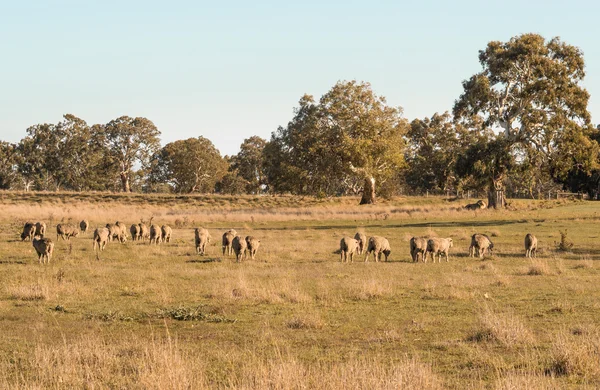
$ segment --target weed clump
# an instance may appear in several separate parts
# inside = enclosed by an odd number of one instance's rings
[[[559,231],[561,237],[559,242],[555,242],[556,248],[559,251],[563,251],[563,252],[571,250],[573,248],[574,244],[567,236],[567,231],[566,229],[563,231]]]

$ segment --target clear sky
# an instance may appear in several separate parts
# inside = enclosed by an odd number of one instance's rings
[[[339,80],[370,81],[375,92],[386,97],[389,104],[403,107],[405,116],[411,120],[451,109],[454,101],[461,94],[461,82],[481,69],[476,55],[491,40],[505,41],[520,33],[535,32],[549,38],[559,36],[566,42],[580,47],[586,56],[587,76],[584,84],[592,96],[589,107],[594,123],[600,122],[600,1],[510,0],[491,2],[478,0],[424,1],[287,1],[95,0],[0,0],[0,139],[16,142],[23,137],[28,126],[39,123],[60,121],[64,113],[71,113],[91,123],[105,123],[122,115],[148,117],[161,129],[163,143],[201,135],[210,139],[223,154],[236,154],[243,139],[256,134],[266,139],[278,126],[287,124],[300,97],[305,93],[319,97]]]

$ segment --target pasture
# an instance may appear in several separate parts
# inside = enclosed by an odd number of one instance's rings
[[[600,387],[600,280],[599,203],[578,201],[512,201],[511,211],[462,211],[467,201],[448,202],[438,198],[401,198],[370,206],[357,206],[358,198],[323,199],[288,197],[219,197],[147,195],[1,193],[0,236],[0,388],[175,388],[376,389],[557,388]],[[118,220],[128,225],[149,219],[173,227],[173,241],[156,246],[129,240],[124,244],[111,242],[97,260],[92,247],[93,229]],[[392,250],[389,262],[363,262],[364,254],[343,265],[335,252],[343,235],[353,237],[357,231],[387,237]],[[415,235],[452,237],[449,263],[411,263],[408,240]],[[239,263],[221,255],[221,233],[234,227],[241,236],[254,235],[262,241],[256,259]],[[31,243],[18,238],[25,220],[45,221],[56,248],[50,265],[39,265]],[[472,233],[486,233],[494,243],[494,254],[483,259],[467,257]],[[56,241],[56,223],[77,223],[87,217],[91,231],[68,241]],[[213,237],[205,257],[194,253],[194,227],[207,227]],[[526,259],[523,244],[525,233],[535,233],[540,246],[537,259]]]

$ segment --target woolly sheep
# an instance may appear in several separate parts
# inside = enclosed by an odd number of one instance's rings
[[[21,235],[21,240],[23,241],[26,239],[33,240],[35,233],[35,227],[34,223],[30,222],[26,222],[24,225],[22,234]]]
[[[161,240],[162,234],[161,228],[157,225],[153,224],[150,227],[150,235],[149,237],[150,239],[149,243],[152,244],[160,244]]]
[[[44,237],[46,230],[46,224],[43,222],[36,222],[35,227],[35,231],[34,235],[36,236],[40,236],[42,238]]]
[[[38,260],[40,264],[45,263],[49,263],[53,254],[54,244],[51,239],[47,238],[41,238],[36,236],[32,241],[32,244],[38,255]]]
[[[367,236],[363,233],[357,232],[354,237],[354,239],[358,241],[359,246],[358,247],[358,252],[361,256],[363,254],[365,250],[368,243]]]
[[[260,245],[260,240],[253,236],[246,236],[245,240],[247,244],[247,248],[252,260],[254,260],[258,249]]]
[[[487,235],[481,234],[472,234],[471,244],[469,250],[470,257],[477,255],[481,258],[483,258],[486,252],[492,253],[494,246],[491,240]]]
[[[93,247],[94,251],[98,250],[99,251],[103,251],[106,245],[109,240],[109,236],[110,234],[109,229],[104,227],[105,228],[99,228],[95,229],[93,239]]]
[[[348,237],[343,237],[340,241],[340,250],[341,262],[347,262],[349,256],[350,262],[353,262],[353,255],[359,251],[360,244],[358,240],[354,238]]]
[[[224,233],[222,237],[222,247],[223,255],[227,254],[229,256],[232,254],[233,250],[232,246],[233,240],[235,237],[235,230],[232,229]]]
[[[56,228],[57,230],[57,241],[60,237],[64,240],[70,240],[71,237],[75,237],[79,234],[79,230],[74,226],[70,224],[58,224]]]
[[[449,261],[448,252],[449,252],[449,248],[453,247],[453,242],[452,238],[430,238],[427,243],[427,249],[424,255],[424,262],[426,262],[428,253],[431,253],[431,257],[433,262],[435,262],[435,255],[438,254],[438,262],[441,262],[441,255],[445,254],[447,263]]]
[[[418,262],[418,257],[420,253],[422,261],[425,261],[424,256],[425,251],[426,253],[427,247],[427,238],[423,237],[412,237],[410,240],[410,252],[413,262]]]
[[[85,219],[81,221],[79,225],[80,226],[80,230],[82,233],[86,233],[89,227],[89,222]]]
[[[365,262],[367,262],[371,253],[373,253],[376,263],[381,259],[382,252],[385,256],[385,260],[387,263],[391,250],[389,242],[386,238],[377,236],[369,237],[368,245],[366,251]]]
[[[526,252],[525,256],[531,258],[533,254],[533,257],[537,257],[537,251],[538,243],[537,239],[535,235],[528,233],[525,237],[524,243]]]
[[[233,238],[232,243],[232,247],[234,252],[236,256],[236,262],[240,262],[240,261],[245,259],[246,257],[247,245],[246,240],[242,237],[238,235]]]
[[[139,224],[132,224],[130,227],[130,232],[132,239],[132,241],[136,241],[141,239],[141,228]]]
[[[206,252],[206,248],[211,239],[211,236],[208,230],[204,228],[195,228],[195,245],[197,253],[203,256]]]
[[[172,234],[172,229],[171,227],[167,225],[163,225],[161,228],[161,241],[164,242],[170,242]]]

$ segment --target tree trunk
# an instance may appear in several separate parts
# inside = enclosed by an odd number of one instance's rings
[[[375,204],[375,179],[372,177],[366,177],[365,180],[362,197],[360,203],[360,205],[367,204]]]
[[[129,177],[127,173],[128,172],[122,172],[121,171],[120,176],[122,183],[122,188],[123,192],[131,192],[130,188]]]
[[[500,209],[506,207],[506,203],[505,192],[502,179],[492,179],[492,184],[491,188],[488,192],[488,208]]]

